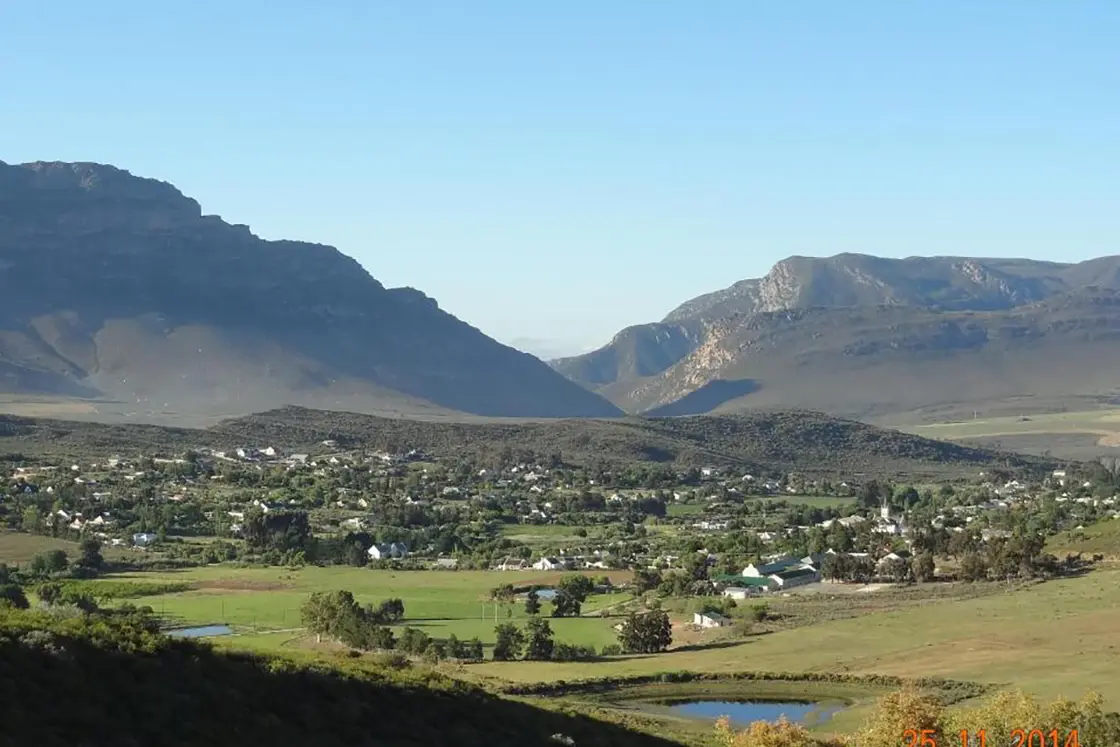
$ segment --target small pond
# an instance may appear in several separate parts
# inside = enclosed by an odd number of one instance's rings
[[[208,625],[196,627],[174,629],[166,631],[167,635],[171,637],[182,638],[198,638],[230,635],[234,632],[228,625]]]
[[[776,721],[784,715],[789,721],[802,723],[809,722],[816,723],[826,720],[842,708],[819,703],[804,702],[748,701],[710,701],[673,702],[665,704],[672,715],[715,720],[726,715],[734,726],[745,726],[756,721]]]
[[[556,596],[557,590],[549,588],[547,589],[537,589],[538,598],[543,601],[552,601]]]

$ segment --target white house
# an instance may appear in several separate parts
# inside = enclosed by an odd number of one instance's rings
[[[721,614],[712,612],[706,613],[694,613],[693,624],[703,628],[708,628],[723,627],[729,623],[729,619]]]
[[[557,558],[543,557],[533,564],[532,568],[536,570],[559,570],[564,568],[564,564]]]
[[[156,541],[157,535],[149,532],[133,533],[132,539],[133,545],[139,547],[145,547]]]
[[[373,544],[368,551],[368,555],[371,560],[401,559],[408,557],[408,547],[403,543],[394,542],[386,544]]]

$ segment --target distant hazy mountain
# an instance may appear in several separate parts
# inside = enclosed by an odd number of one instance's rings
[[[110,399],[139,411],[245,413],[290,403],[371,412],[436,412],[451,410],[490,416],[612,416],[620,413],[613,405],[560,376],[538,359],[502,345],[438,308],[437,302],[410,288],[386,289],[352,259],[325,245],[258,239],[247,227],[202,214],[199,204],[165,183],[136,177],[114,167],[88,163],[36,163],[0,167],[0,393]]]
[[[856,416],[987,407],[1016,402],[1054,403],[1111,397],[1120,390],[1120,257],[1105,257],[1074,265],[1018,259],[930,258],[890,259],[848,254],[822,259],[795,257],[782,261],[764,278],[746,280],[684,303],[660,322],[626,328],[603,348],[581,356],[554,360],[552,366],[573,380],[601,393],[627,411],[669,414],[733,411],[754,406],[797,406]]]

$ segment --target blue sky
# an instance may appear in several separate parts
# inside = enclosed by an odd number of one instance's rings
[[[854,251],[891,256],[949,254],[1077,259],[1120,252],[1120,3],[1098,0],[875,1],[625,0],[564,2],[383,0],[134,2],[122,0],[11,0],[0,5],[0,160],[95,160],[172,182],[212,212],[266,236],[326,242],[357,258],[385,285],[412,285],[437,298],[442,307],[493,335],[549,354],[598,346],[626,325],[659,319],[683,300],[765,272],[781,257]]]

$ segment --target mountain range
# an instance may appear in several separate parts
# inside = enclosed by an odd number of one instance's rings
[[[148,420],[189,415],[227,416],[292,405],[375,413],[525,417],[608,417],[622,414],[614,404],[561,376],[537,358],[501,344],[440,309],[434,300],[411,288],[385,288],[354,260],[327,245],[261,240],[246,227],[203,214],[200,205],[170,185],[101,164],[45,162],[11,165],[0,162],[0,392],[7,397],[73,399],[95,403],[96,409]]]
[[[623,329],[608,345],[587,354],[551,361],[551,365],[570,379],[601,394],[629,413],[672,415],[733,412],[759,407],[794,406],[865,419],[909,419],[1093,405],[1116,398],[1120,389],[1120,257],[1105,257],[1075,264],[1016,259],[941,257],[889,259],[853,254],[823,258],[792,257],[779,263],[763,278],[745,280],[681,304],[660,321]]]

